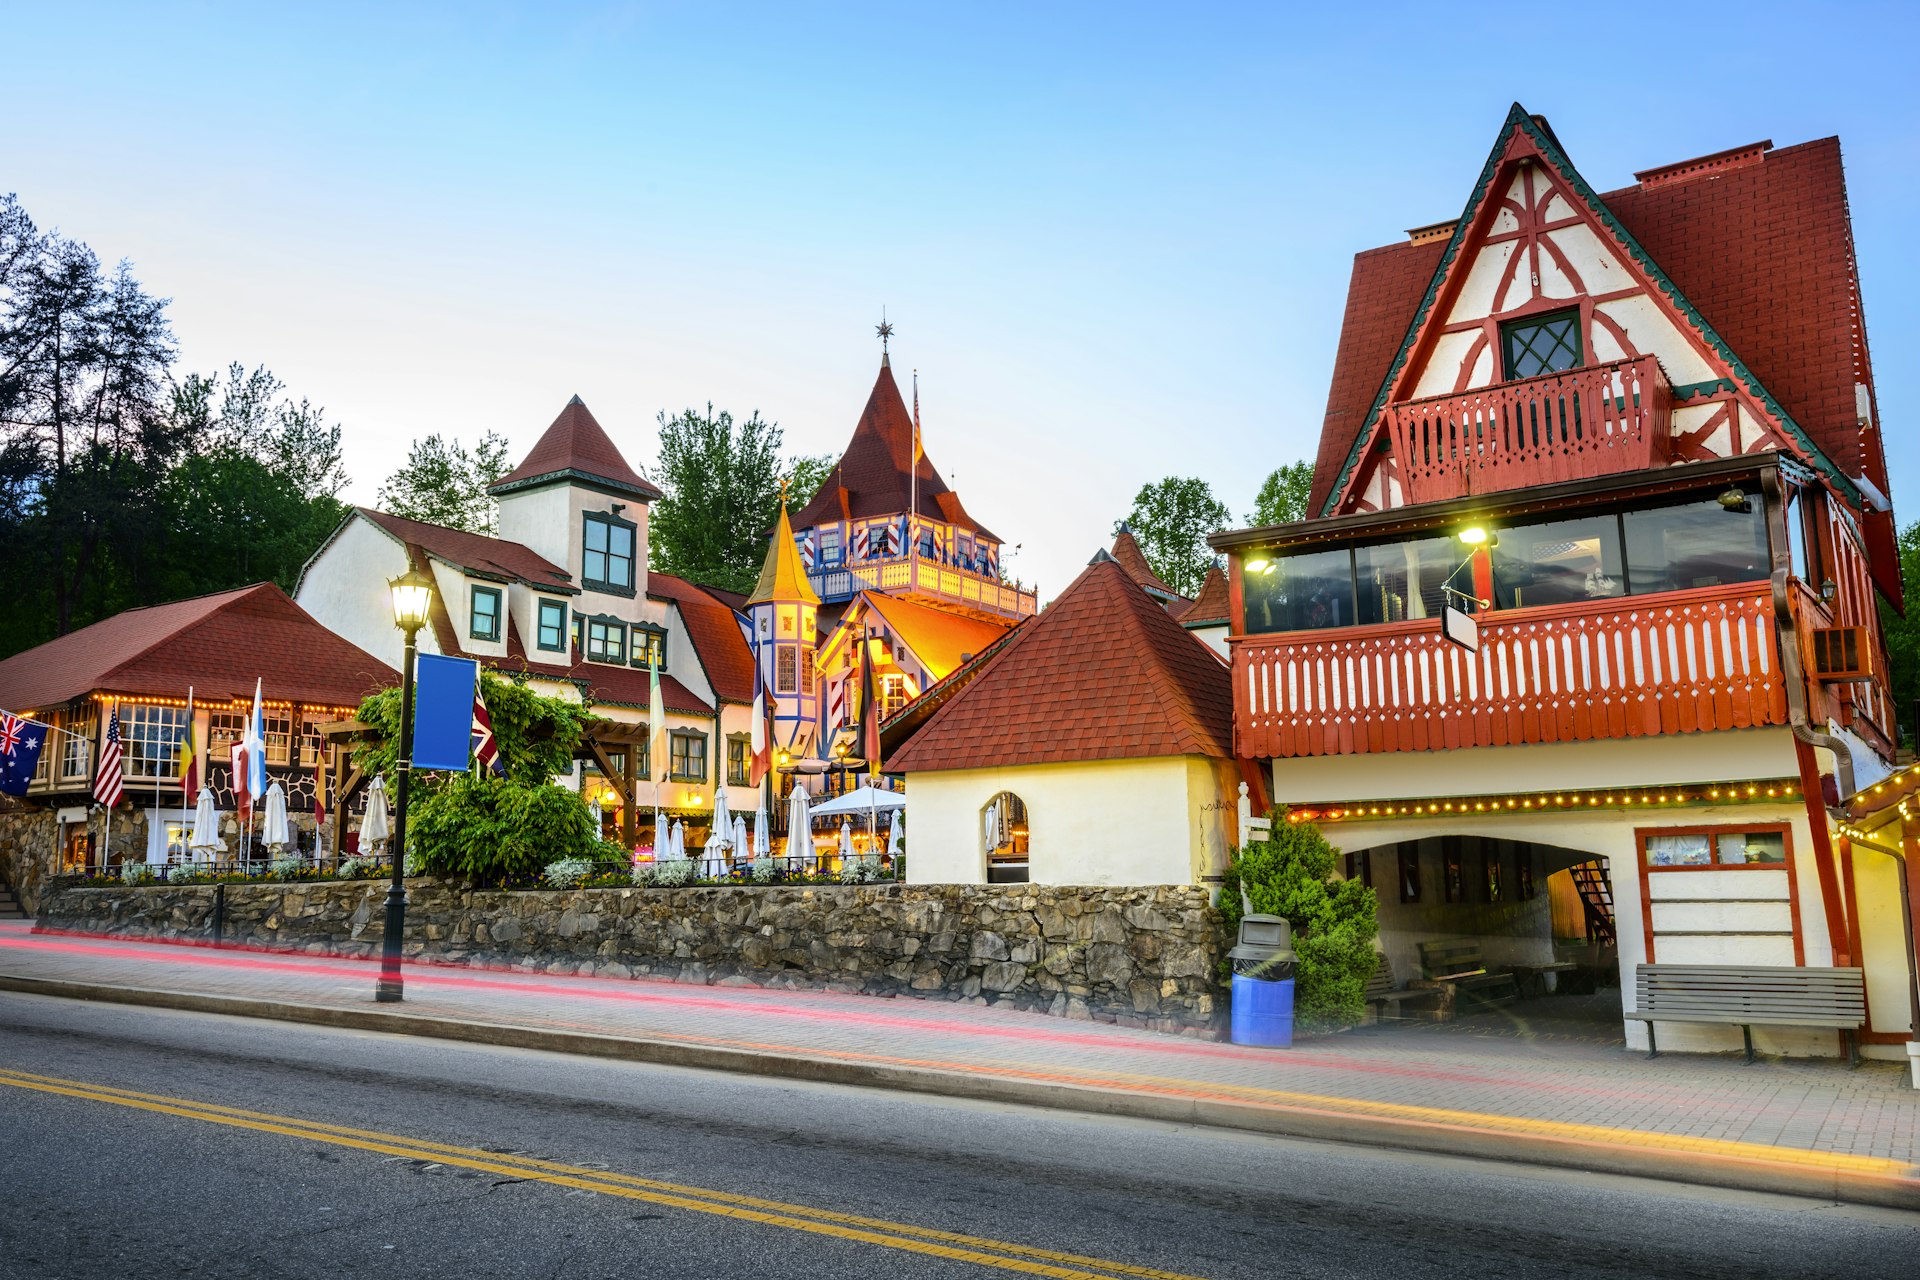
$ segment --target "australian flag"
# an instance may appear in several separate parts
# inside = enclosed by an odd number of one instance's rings
[[[23,797],[28,791],[49,731],[45,725],[8,713],[0,717],[0,792]]]

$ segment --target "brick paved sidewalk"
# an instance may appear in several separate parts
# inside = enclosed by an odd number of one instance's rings
[[[1909,1087],[1903,1065],[1872,1061],[1851,1072],[1838,1060],[1792,1060],[1746,1065],[1736,1056],[1668,1055],[1652,1062],[1619,1047],[1558,1037],[1493,1036],[1428,1028],[1371,1028],[1275,1050],[1250,1049],[987,1007],[807,991],[781,991],[408,964],[405,1012],[427,1017],[746,1050],[823,1060],[914,1067],[1122,1091],[1446,1125],[1459,1128],[1865,1169],[1883,1177],[1920,1178],[1920,1092]],[[0,922],[0,975],[369,1010],[377,965],[368,961],[30,933],[27,922]]]

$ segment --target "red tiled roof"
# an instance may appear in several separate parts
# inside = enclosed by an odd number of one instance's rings
[[[1176,616],[1181,625],[1188,628],[1227,622],[1229,618],[1230,602],[1226,578],[1221,569],[1216,565],[1210,569],[1196,598]]]
[[[1663,180],[1604,194],[1598,197],[1826,456],[1850,476],[1865,473],[1886,488],[1877,440],[1862,441],[1856,422],[1854,384],[1871,378],[1839,142],[1828,138],[1770,152],[1763,159],[1718,170],[1708,177]],[[1356,256],[1316,463],[1309,510],[1318,514],[1330,494],[1447,245],[1445,236],[1422,244],[1400,243]]]
[[[644,709],[650,704],[649,673],[645,667],[635,668],[578,660],[572,652],[567,663],[530,660],[516,626],[509,617],[507,657],[503,659],[471,654],[487,668],[503,675],[525,670],[530,675],[553,680],[587,682],[594,704],[612,704]],[[715,708],[668,673],[660,676],[663,706],[666,710],[696,715],[713,716]]]
[[[913,504],[914,424],[887,363],[884,359],[870,396],[843,456],[809,503],[793,519],[794,528],[805,529],[824,523],[907,513]],[[973,520],[924,453],[924,440],[918,467],[918,511],[998,542],[999,538]]]
[[[1110,559],[1091,564],[1049,608],[1028,622],[970,684],[949,700],[885,767],[906,772],[1181,755],[1231,758],[1233,705],[1230,670],[1206,645],[1187,632]]]
[[[578,594],[568,572],[517,542],[421,522],[360,506],[354,510],[412,548],[420,550],[480,576],[516,581],[547,591]]]
[[[598,481],[650,501],[661,498],[661,491],[634,472],[599,423],[576,394],[563,409],[519,466],[493,483],[489,490],[495,494],[532,485],[546,479],[575,477]]]
[[[16,711],[51,707],[96,691],[184,698],[191,685],[197,698],[208,702],[251,697],[258,677],[268,699],[353,707],[365,696],[398,680],[395,670],[326,628],[270,582],[241,589],[123,612],[0,662],[0,706]]]
[[[733,608],[717,598],[715,594],[682,578],[658,571],[648,572],[648,596],[677,605],[702,666],[719,699],[748,706],[753,700],[754,660]]]

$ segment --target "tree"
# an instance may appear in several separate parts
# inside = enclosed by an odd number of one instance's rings
[[[486,535],[497,533],[497,505],[486,489],[508,471],[508,440],[489,430],[470,451],[457,440],[433,434],[414,440],[406,464],[387,479],[378,492],[377,501],[381,510],[410,519]]]
[[[1306,519],[1314,465],[1304,459],[1278,468],[1269,474],[1257,494],[1253,510],[1246,516],[1246,523],[1256,527],[1297,522]]]
[[[1915,725],[1916,704],[1920,702],[1920,521],[1915,521],[1900,532],[1898,539],[1900,570],[1906,613],[1903,618],[1883,601],[1880,606],[1885,641],[1888,652],[1895,717],[1910,734],[1920,735],[1920,725]]]
[[[480,685],[506,772],[504,776],[422,771],[413,773],[409,798],[409,851],[419,856],[428,874],[464,877],[486,885],[526,880],[538,875],[546,863],[568,857],[590,857],[606,852],[584,801],[578,792],[551,783],[552,777],[569,772],[589,713],[585,707],[564,699],[544,697],[513,681],[483,674]],[[356,750],[355,761],[365,771],[391,777],[397,755],[400,691],[392,687],[365,699],[357,716],[370,729],[369,742]]]
[[[1175,591],[1188,597],[1196,596],[1208,572],[1219,561],[1206,542],[1206,535],[1225,527],[1231,518],[1228,508],[1217,500],[1206,482],[1194,477],[1169,477],[1141,488],[1126,519],[1113,527],[1117,535],[1122,523],[1130,527],[1153,571]]]
[[[836,459],[830,454],[800,455],[790,458],[787,465],[788,503],[791,509],[797,511],[810,503],[822,485],[831,474],[836,464]]]
[[[755,412],[742,422],[708,404],[704,413],[690,408],[673,417],[659,414],[660,445],[655,479],[666,495],[654,504],[648,524],[652,566],[706,585],[743,593],[753,588],[766,553],[768,530],[776,521],[779,499],[781,429]]]
[[[1373,943],[1378,931],[1376,894],[1359,881],[1333,878],[1336,852],[1313,823],[1287,821],[1284,814],[1275,814],[1271,836],[1236,852],[1229,864],[1221,892],[1221,910],[1230,931],[1236,931],[1243,913],[1243,891],[1254,913],[1282,916],[1291,923],[1296,961],[1295,1011],[1304,1025],[1326,1028],[1357,1024],[1365,1015],[1364,989],[1377,964]]]

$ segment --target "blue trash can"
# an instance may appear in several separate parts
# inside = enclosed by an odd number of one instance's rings
[[[1293,1033],[1294,980],[1290,978],[1271,981],[1234,974],[1231,983],[1231,1040],[1236,1045],[1263,1047],[1291,1047]]]

